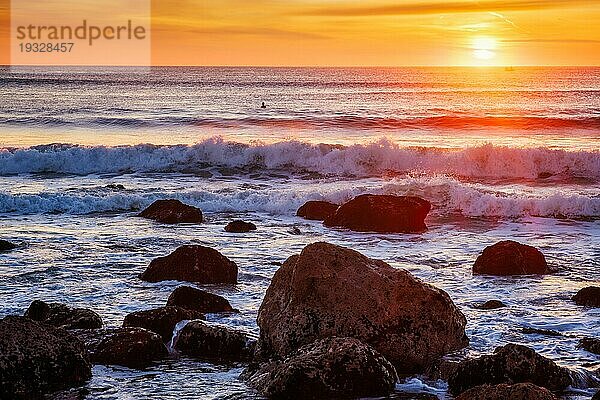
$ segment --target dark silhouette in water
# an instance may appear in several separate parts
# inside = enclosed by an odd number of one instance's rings
[[[261,108],[264,109],[266,108],[266,106],[265,102],[262,102]]]

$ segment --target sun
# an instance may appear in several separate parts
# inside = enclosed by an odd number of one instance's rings
[[[486,61],[492,60],[496,55],[495,51],[498,47],[497,40],[491,37],[477,37],[473,39],[471,46],[473,57],[479,60]]]

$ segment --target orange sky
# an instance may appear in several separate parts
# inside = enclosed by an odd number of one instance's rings
[[[577,1],[573,0],[544,1],[540,0],[457,0],[448,1],[420,0],[393,1],[385,0],[354,1],[333,0],[153,0],[152,60],[154,65],[251,65],[364,66],[445,65],[600,65],[600,0]],[[0,0],[1,46],[6,50],[9,27],[7,14],[9,9],[7,0]],[[5,50],[0,56],[0,63],[8,64],[8,54]]]

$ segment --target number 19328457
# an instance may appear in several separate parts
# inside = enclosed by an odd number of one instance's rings
[[[69,53],[73,50],[74,43],[70,42],[62,43],[38,43],[36,42],[32,43],[26,42],[28,43],[20,43],[19,46],[20,51],[24,53]]]

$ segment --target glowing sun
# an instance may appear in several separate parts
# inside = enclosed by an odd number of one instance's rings
[[[497,47],[497,43],[496,39],[489,37],[477,37],[473,39],[471,48],[473,49],[473,57],[479,60],[483,60],[485,61],[493,59],[496,55],[495,51]]]

